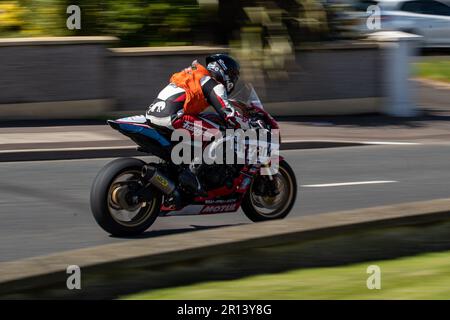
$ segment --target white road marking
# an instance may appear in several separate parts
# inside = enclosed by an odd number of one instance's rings
[[[68,131],[66,132],[37,132],[25,134],[23,133],[4,133],[0,134],[0,144],[8,144],[31,143],[53,143],[70,142],[93,141],[105,141],[118,140],[114,135],[85,131]]]
[[[423,143],[413,142],[398,142],[380,141],[363,141],[360,143],[375,145],[420,145]]]
[[[7,153],[28,152],[48,152],[69,151],[78,151],[99,150],[119,150],[117,151],[126,150],[134,150],[138,147],[136,146],[113,146],[109,147],[80,147],[58,148],[54,148],[32,149],[26,149],[4,150],[0,150],[0,154],[3,153]]]
[[[313,188],[326,187],[346,186],[356,185],[375,184],[394,183],[399,181],[387,180],[375,180],[373,181],[367,181],[347,182],[337,183],[319,184],[301,185],[301,187]]]
[[[287,139],[289,140],[284,140],[282,141],[287,143],[304,142],[327,142],[354,143],[372,145],[422,145],[422,143],[414,142],[408,142],[388,141],[365,141],[345,140],[294,140],[296,139],[292,140]]]

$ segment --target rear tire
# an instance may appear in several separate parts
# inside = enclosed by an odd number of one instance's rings
[[[151,201],[136,204],[135,207],[129,207],[125,208],[118,203],[127,203],[122,199],[126,198],[128,190],[126,182],[132,180],[139,175],[145,162],[132,158],[120,158],[109,163],[103,167],[96,177],[91,188],[90,201],[91,210],[95,219],[102,229],[114,236],[135,236],[141,234],[151,226],[159,215],[162,197],[162,193],[155,189],[152,189],[152,193],[150,197]],[[128,217],[131,221],[120,220],[120,216]],[[121,177],[125,177],[128,175],[130,178],[123,181],[119,181]],[[129,218],[131,213],[137,212],[134,218]],[[120,195],[121,201],[116,200]]]
[[[279,172],[275,175],[281,182],[284,191],[280,192],[279,196],[284,197],[280,199],[279,207],[275,203],[273,212],[264,212],[264,199],[266,199],[267,203],[273,202],[275,197],[267,197],[255,195],[253,189],[256,184],[258,184],[258,180],[261,176],[255,177],[249,189],[244,197],[242,204],[242,208],[245,214],[251,221],[256,222],[280,219],[285,218],[291,210],[295,202],[297,195],[297,184],[295,174],[292,169],[286,161],[282,160],[279,164]]]

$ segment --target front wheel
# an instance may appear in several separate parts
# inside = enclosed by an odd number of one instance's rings
[[[141,186],[139,184],[142,167],[145,163],[140,160],[132,158],[121,158],[108,163],[98,174],[94,181],[91,190],[90,200],[91,210],[96,221],[107,232],[115,236],[130,236],[139,235],[151,226],[159,214],[162,196],[158,190],[151,190],[151,194],[145,195],[145,200],[137,199],[133,192]]]
[[[287,162],[283,160],[279,164],[279,169],[277,173],[273,175],[271,180],[268,176],[260,175],[255,177],[242,202],[242,209],[247,217],[254,222],[265,221],[269,220],[282,219],[286,217],[294,205],[297,195],[297,184],[294,172]]]

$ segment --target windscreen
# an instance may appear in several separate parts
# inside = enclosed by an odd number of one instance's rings
[[[244,103],[248,105],[251,105],[258,108],[263,109],[263,105],[256,92],[252,84],[251,83],[247,83],[237,89],[234,93],[230,95],[230,99],[236,100]]]

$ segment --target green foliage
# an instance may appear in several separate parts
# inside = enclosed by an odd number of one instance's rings
[[[49,36],[47,35],[59,36],[66,35],[68,30],[65,26],[65,11],[66,9],[65,2],[61,0],[15,0],[17,1],[2,0],[0,3],[0,37],[16,37],[39,36]]]
[[[119,37],[122,41],[122,45],[162,45],[168,43],[190,43],[192,38],[192,26],[200,9],[196,0],[172,0],[168,1],[156,0],[105,0],[96,2],[89,0],[20,0],[12,1],[0,0],[0,37],[19,36],[51,36],[74,35],[110,35]],[[65,9],[72,4],[80,6],[81,10],[81,30],[68,30],[66,26],[66,20],[68,16]]]
[[[125,299],[137,300],[142,299],[208,299],[217,300],[264,299],[385,299],[450,299],[450,251],[436,253],[430,253],[396,259],[354,264],[343,266],[323,268],[300,269],[279,273],[245,277],[238,280],[207,282],[178,287],[158,289],[123,297]],[[369,290],[366,285],[369,275],[366,268],[370,265],[378,265],[381,270],[381,289]]]
[[[0,4],[0,29],[4,32],[13,32],[19,28],[24,24],[24,11],[16,1],[6,2],[2,1]]]
[[[243,29],[255,27],[260,28],[259,36],[262,42],[262,48],[270,49],[268,55],[272,55],[275,46],[269,47],[275,38],[277,43],[276,54],[285,54],[286,48],[292,45],[295,46],[306,41],[320,41],[338,37],[339,30],[333,27],[345,25],[344,21],[332,17],[329,7],[325,6],[318,0],[270,0],[264,1],[242,0],[62,0],[0,0],[0,37],[95,35],[107,35],[116,36],[121,39],[120,46],[142,46],[196,44],[226,44],[238,42],[249,35],[243,34]],[[67,30],[66,21],[69,15],[65,11],[69,5],[78,5],[81,9],[81,30]],[[280,38],[284,43],[280,47]]]
[[[415,63],[415,75],[419,77],[426,78],[433,80],[446,82],[450,82],[450,59],[442,58],[431,58],[427,59],[423,58],[424,61]]]

